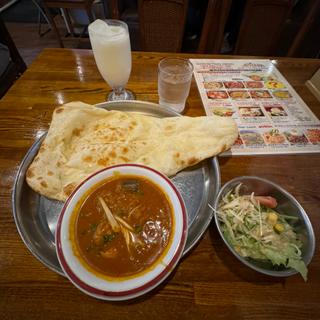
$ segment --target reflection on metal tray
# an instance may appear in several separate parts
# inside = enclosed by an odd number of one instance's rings
[[[55,230],[58,216],[64,203],[57,201],[48,199],[33,191],[27,184],[25,180],[26,171],[37,153],[44,138],[44,135],[31,147],[20,165],[15,182],[12,199],[13,203],[13,212],[17,228],[22,239],[33,255],[49,268],[57,273],[64,275],[56,256],[55,247]],[[220,186],[220,175],[218,161],[214,158],[203,162],[197,166],[181,171],[171,179],[181,193],[186,205],[188,216],[188,236],[184,254],[185,254],[196,244],[207,228],[212,218],[213,214],[208,207],[208,203],[213,206],[215,198]],[[110,110],[118,110],[130,112],[136,112],[147,115],[157,117],[165,117],[178,116],[180,115],[171,110],[152,103],[139,101],[121,101],[101,103],[97,106]]]

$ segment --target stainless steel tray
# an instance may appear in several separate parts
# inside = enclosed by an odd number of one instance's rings
[[[13,214],[18,231],[25,244],[34,256],[50,269],[62,275],[64,275],[56,256],[55,247],[55,232],[57,220],[62,207],[64,203],[58,201],[52,200],[40,195],[32,190],[26,183],[25,178],[27,169],[36,155],[45,136],[44,135],[34,143],[25,156],[19,168],[15,181],[12,198]],[[217,159],[213,158],[203,162],[197,166],[181,171],[171,179],[181,193],[186,205],[188,214],[188,236],[184,254],[191,250],[201,237],[207,228],[213,216],[213,212],[208,207],[208,203],[213,206],[215,199],[220,187],[220,173]],[[139,101],[120,101],[116,102],[107,102],[96,105],[109,110],[118,110],[130,112],[136,112],[147,115],[157,117],[163,117],[178,116],[180,115],[171,110],[152,103]]]

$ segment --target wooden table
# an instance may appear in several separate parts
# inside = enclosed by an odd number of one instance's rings
[[[56,49],[46,49],[16,83],[0,102],[0,172],[1,176],[0,185],[1,212],[0,219],[0,319],[7,319],[166,319],[215,319],[219,318],[242,319],[320,319],[320,253],[318,240],[314,258],[309,266],[309,279],[306,284],[298,274],[285,279],[272,278],[255,272],[243,265],[229,252],[212,224],[199,243],[180,263],[168,280],[156,290],[134,301],[118,303],[98,301],[78,291],[68,280],[48,269],[33,257],[20,239],[12,216],[11,195],[14,179],[21,160],[33,142],[48,128],[53,108],[69,101],[79,100],[93,104],[103,101],[108,89],[98,72],[91,51]],[[320,178],[320,154],[304,155],[219,158],[223,183],[239,175],[258,175],[272,180],[281,185],[295,196],[308,213],[318,239],[320,231],[320,198],[319,194]],[[136,93],[137,99],[157,102],[157,63],[165,54],[134,53],[132,73],[128,87]],[[298,59],[276,59],[277,66],[313,111],[320,117],[319,103],[304,84],[320,66],[320,60]],[[186,110],[186,115],[197,116],[205,114],[195,83],[193,83]],[[205,56],[188,55],[188,57],[209,57]]]

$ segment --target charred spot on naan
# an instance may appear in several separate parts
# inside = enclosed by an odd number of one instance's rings
[[[199,161],[200,160],[194,157],[192,157],[187,160],[187,164],[188,166],[192,166],[198,163]]]
[[[116,152],[113,150],[109,153],[110,158],[116,158],[117,156]]]
[[[107,156],[107,158],[102,158],[97,161],[97,164],[100,166],[106,167],[107,166],[110,164],[110,160]]]
[[[74,183],[71,183],[67,184],[67,185],[63,187],[63,190],[64,194],[68,196],[71,195],[71,194],[76,187],[76,184]]]
[[[120,156],[120,159],[125,163],[127,163],[131,161],[127,158],[122,156]]]
[[[174,159],[176,164],[182,168],[195,168],[199,166],[200,166],[201,159],[199,159],[195,157],[190,157],[192,158],[186,159],[176,158]]]
[[[88,163],[93,161],[93,160],[92,156],[86,156],[81,159],[85,162],[89,162]]]
[[[45,144],[42,144],[39,150],[39,153],[42,153],[46,151],[46,147]]]
[[[128,153],[129,149],[126,147],[122,147],[122,151],[124,154]]]
[[[82,131],[84,130],[83,127],[81,128],[77,128],[73,129],[72,133],[72,137],[73,136],[79,137],[80,136]]]
[[[112,134],[108,134],[103,137],[104,140],[102,141],[105,143],[114,142],[112,141],[120,142],[125,140],[123,139],[125,136],[123,132],[118,130],[115,131],[112,131]]]
[[[167,125],[165,128],[166,131],[171,131],[175,128],[171,125]]]
[[[40,183],[41,186],[45,188],[49,187],[48,186],[46,182],[42,180]]]
[[[27,178],[31,179],[31,177],[32,179],[35,175],[32,168],[30,166],[29,169],[28,169],[26,174]]]

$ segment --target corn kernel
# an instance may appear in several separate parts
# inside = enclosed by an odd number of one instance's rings
[[[279,233],[283,232],[284,231],[284,227],[283,224],[278,223],[277,222],[274,226],[275,231]]]
[[[272,225],[273,226],[277,223],[278,217],[279,216],[275,213],[273,212],[269,212],[271,213],[268,213],[267,219],[268,223]]]

